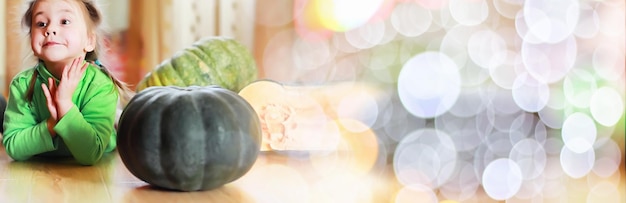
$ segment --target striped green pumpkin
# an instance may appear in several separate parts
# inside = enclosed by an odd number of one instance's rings
[[[181,87],[194,86],[203,86],[216,85],[237,92],[248,84],[257,79],[257,71],[254,59],[250,51],[236,40],[230,38],[215,36],[200,39],[191,45],[191,46],[177,52],[170,58],[165,60],[151,71],[137,84],[136,89],[137,92],[151,86],[177,86]]]

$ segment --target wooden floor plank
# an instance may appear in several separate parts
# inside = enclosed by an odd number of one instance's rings
[[[372,172],[367,174],[352,173],[353,168],[340,164],[332,164],[337,161],[336,157],[316,156],[314,160],[304,154],[290,155],[262,151],[252,169],[242,177],[217,189],[207,191],[189,192],[179,192],[159,189],[151,186],[137,178],[129,172],[116,152],[105,155],[101,161],[93,166],[81,166],[71,159],[54,159],[34,158],[28,161],[16,162],[11,160],[0,145],[0,202],[122,202],[126,203],[135,202],[250,202],[357,202],[369,203],[402,201],[397,199],[400,193],[405,192],[403,198],[424,198],[424,193],[408,190],[395,178],[393,168],[390,164],[374,167]],[[541,198],[543,202],[587,202],[587,197],[603,202],[611,202],[604,199],[620,202],[626,201],[626,184],[623,180],[626,174],[622,165],[618,173],[610,177],[599,177],[591,172],[587,177],[573,179],[561,174],[559,178],[546,180]],[[472,197],[462,202],[498,202],[488,197],[483,190],[479,187]],[[437,194],[437,201],[446,200]],[[556,195],[552,195],[556,191],[566,192]],[[596,184],[596,188],[589,187]],[[523,202],[529,200],[517,200]]]
[[[31,194],[32,178],[33,173],[28,163],[20,162],[12,162],[5,152],[3,147],[0,144],[0,150],[2,150],[0,153],[0,202],[28,202]]]
[[[50,200],[59,200],[63,202],[78,202],[93,198],[97,202],[111,202],[110,196],[106,189],[107,185],[102,180],[101,173],[97,166],[84,166],[76,164],[73,160],[48,160],[41,158],[26,162],[15,162],[10,164],[27,164],[23,170],[31,171],[32,175],[31,183],[31,202],[46,202]]]
[[[30,192],[30,184],[24,184],[24,182],[16,179],[10,180],[0,180],[0,202],[29,202]]]

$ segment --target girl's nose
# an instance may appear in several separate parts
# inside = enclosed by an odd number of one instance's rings
[[[47,36],[51,35],[49,34],[56,35],[56,31],[51,31],[53,32],[47,31],[43,34],[46,36]]]

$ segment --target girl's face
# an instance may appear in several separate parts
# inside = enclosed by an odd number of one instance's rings
[[[73,59],[83,55],[87,52],[93,50],[95,46],[95,34],[88,31],[85,16],[78,1],[72,0],[38,0],[33,7],[32,23],[30,28],[31,46],[35,56],[46,62],[59,64],[66,63],[70,63]]]

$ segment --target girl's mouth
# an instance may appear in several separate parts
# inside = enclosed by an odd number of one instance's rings
[[[52,45],[57,45],[60,43],[54,42],[45,42],[43,45],[43,47],[54,46]]]

